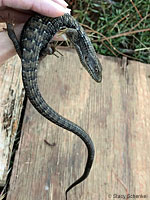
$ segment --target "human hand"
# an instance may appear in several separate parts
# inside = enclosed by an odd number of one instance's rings
[[[22,28],[24,24],[31,15],[35,12],[51,17],[57,17],[62,15],[65,13],[69,13],[70,11],[67,7],[67,3],[63,0],[41,0],[43,1],[37,0],[28,0],[24,1],[16,0],[0,0],[0,22],[3,22],[7,21],[12,22],[16,24],[15,29],[14,27],[17,37],[19,38]],[[5,61],[16,53],[13,45],[7,34],[8,33],[5,31],[0,32],[0,39],[1,37],[0,44],[0,64],[4,63]]]

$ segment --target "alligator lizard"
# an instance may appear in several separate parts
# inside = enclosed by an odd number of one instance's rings
[[[54,51],[48,45],[51,40],[56,33],[62,28],[67,28],[65,32],[68,38],[73,44],[79,56],[80,60],[82,64],[91,76],[96,82],[101,82],[102,76],[102,68],[90,40],[86,34],[83,29],[79,24],[72,16],[68,14],[64,14],[63,16],[55,18],[46,17],[36,13],[34,17],[33,15],[26,23],[23,28],[21,35],[20,41],[18,41],[14,32],[12,24],[8,23],[7,28],[8,34],[14,45],[17,52],[21,59],[22,65],[22,77],[24,86],[27,96],[32,104],[36,109],[39,113],[52,122],[61,127],[67,130],[72,132],[81,138],[81,139],[85,144],[87,148],[88,152],[88,156],[84,172],[80,178],[70,185],[66,191],[66,200],[67,200],[67,192],[81,182],[87,178],[91,169],[93,163],[94,157],[95,152],[93,143],[89,135],[80,127],[74,123],[63,117],[57,113],[46,103],[41,94],[38,87],[37,80],[37,69],[39,62],[40,56],[48,53],[53,55]]]

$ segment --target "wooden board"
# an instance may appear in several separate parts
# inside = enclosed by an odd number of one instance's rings
[[[24,97],[23,84],[22,86],[21,70],[20,61],[18,57],[19,56],[14,56],[12,59],[8,60],[5,64],[0,66],[0,186],[2,186],[5,184],[7,176],[9,164],[15,137],[17,132],[18,126],[20,120],[20,116],[23,104]]]
[[[145,195],[146,200],[150,197],[150,116],[150,69],[149,65],[144,64],[133,61],[127,63],[126,59],[118,59],[100,56],[100,59],[103,66],[103,81],[99,84],[93,81],[85,70],[83,70],[75,51],[62,51],[64,56],[59,59],[53,56],[47,58],[42,61],[39,74],[39,85],[43,96],[51,107],[67,118],[75,122],[87,131],[91,137],[95,145],[96,155],[93,167],[88,179],[69,192],[68,199],[75,200],[88,200],[113,199],[116,195]],[[24,120],[21,139],[19,149],[16,155],[13,171],[10,184],[10,189],[8,193],[7,200],[53,200],[65,200],[65,189],[78,178],[82,173],[85,166],[87,155],[86,149],[80,139],[67,131],[60,128],[45,119],[34,109],[32,105],[28,102]],[[44,143],[44,138],[50,143],[56,142],[56,146],[50,147]],[[125,199],[130,199],[126,196]]]

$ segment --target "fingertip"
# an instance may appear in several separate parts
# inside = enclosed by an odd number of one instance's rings
[[[41,5],[40,4],[40,8],[36,8],[36,10],[38,9],[41,14],[51,17],[57,17],[61,16],[66,13],[69,13],[69,15],[71,10],[66,7],[60,6],[62,5],[55,3],[57,2],[51,1],[44,1],[46,2]]]

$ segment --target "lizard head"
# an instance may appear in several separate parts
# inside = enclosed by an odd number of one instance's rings
[[[102,78],[102,67],[100,62],[97,56],[94,48],[90,40],[86,34],[81,30],[83,29],[78,30],[78,31],[74,29],[69,28],[68,30],[67,28],[66,34],[68,38],[75,47],[77,52],[80,59],[80,61],[84,67],[88,72],[93,79],[97,82],[101,82]]]
[[[80,59],[82,64],[88,72],[93,79],[97,82],[101,82],[102,78],[102,67],[100,62],[96,55],[95,50],[93,50],[95,51],[91,53],[91,52],[86,53],[88,54],[82,55],[82,61],[81,58]],[[80,56],[81,56],[80,54],[79,58]]]

